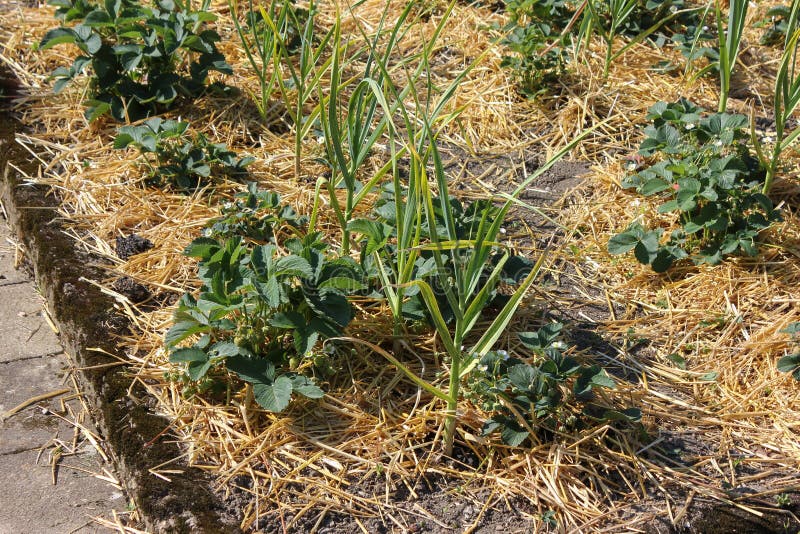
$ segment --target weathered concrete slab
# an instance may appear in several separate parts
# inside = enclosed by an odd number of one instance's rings
[[[77,465],[83,469],[96,470],[97,466],[88,461],[73,457],[64,458],[58,471],[57,484],[53,486],[51,466],[47,463],[48,455],[44,453],[41,464],[36,465],[37,451],[33,450],[14,454],[0,454],[0,478],[3,482],[3,495],[0,499],[0,534],[14,534],[29,533],[54,534],[108,532],[91,520],[93,516],[108,516],[109,508],[125,509],[124,497],[109,484],[89,474],[65,467],[65,464]]]
[[[8,236],[7,231],[0,236],[0,287],[11,285],[18,283],[23,283],[28,282],[28,276],[24,271],[15,269],[14,264],[16,253],[14,248],[6,239]]]
[[[52,355],[0,363],[0,412],[4,412],[24,401],[33,397],[64,387],[63,380],[65,373],[66,356],[61,353]]]
[[[5,285],[0,285],[0,362],[6,362],[62,352],[58,338],[43,318],[42,301],[36,292],[35,287],[30,281]],[[3,233],[7,232],[3,222]],[[4,235],[0,233],[0,241]]]

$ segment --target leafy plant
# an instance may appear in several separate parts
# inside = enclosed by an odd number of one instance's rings
[[[107,0],[102,4],[79,0],[53,0],[57,7],[56,16],[66,24],[48,32],[39,45],[41,50],[68,43],[77,46],[81,53],[69,67],[59,67],[53,73],[55,93],[60,91],[90,66],[92,71],[86,115],[90,121],[109,113],[118,121],[134,121],[157,112],[173,103],[179,96],[194,97],[204,90],[208,74],[212,70],[231,74],[231,68],[215,45],[221,38],[214,30],[202,28],[217,17],[203,8],[196,11],[179,0],[160,0],[151,7],[144,6],[135,0]],[[75,26],[65,25],[78,20]]]
[[[520,333],[519,338],[532,355],[524,360],[512,357],[506,351],[492,351],[481,357],[468,384],[470,395],[486,412],[495,412],[484,425],[483,434],[487,436],[499,431],[504,444],[517,447],[539,430],[560,431],[579,426],[582,418],[590,416],[596,419],[637,421],[642,417],[639,409],[614,410],[590,405],[597,388],[615,389],[615,382],[598,364],[585,364],[562,351],[565,345],[560,338],[563,327],[562,323],[550,323],[537,331]],[[577,408],[582,404],[588,406],[582,414]]]
[[[457,247],[442,251],[444,275],[439,276],[433,251],[418,243],[431,241],[430,230],[434,229],[439,235],[439,240],[448,240],[446,215],[442,212],[440,198],[434,197],[434,222],[428,223],[426,214],[422,214],[418,231],[416,251],[408,280],[426,280],[433,291],[443,318],[447,324],[453,324],[455,313],[445,295],[445,290],[441,285],[443,279],[454,280],[456,276],[455,269],[466,263],[471,250]],[[371,254],[377,251],[380,263],[385,266],[401,264],[410,258],[394,244],[398,234],[398,227],[396,203],[401,203],[407,207],[411,203],[416,204],[420,199],[409,200],[408,192],[397,197],[390,183],[386,185],[375,207],[376,221],[360,219],[352,222],[351,228],[367,237],[368,241],[362,244],[363,263],[369,262]],[[461,242],[468,243],[475,239],[482,221],[492,224],[502,209],[486,198],[463,205],[458,199],[450,198],[450,207],[456,234]],[[504,284],[507,290],[511,290],[526,277],[534,264],[522,256],[511,254],[504,263],[499,274],[498,283]],[[398,315],[409,322],[425,320],[433,324],[421,294],[417,287],[408,287]],[[502,258],[505,251],[499,244],[486,260],[481,281],[486,282],[493,269]],[[493,285],[489,290],[486,307],[501,308],[509,296],[499,292],[497,287]]]
[[[190,138],[186,134],[189,124],[184,122],[154,117],[139,125],[128,125],[120,127],[114,142],[114,149],[122,149],[132,146],[138,149],[143,156],[144,165],[148,168],[148,183],[155,185],[172,185],[180,189],[189,190],[197,188],[214,175],[221,173],[237,178],[245,175],[247,166],[255,160],[251,156],[239,157],[222,143],[210,143],[202,133],[197,133]]]
[[[717,47],[717,37],[710,27],[706,24],[710,3],[702,17],[697,23],[687,25],[683,31],[673,35],[671,40],[686,60],[685,74],[688,74],[695,62],[705,59],[707,63],[693,75],[697,78],[712,73],[718,74],[719,68],[719,51]]]
[[[610,0],[603,2],[596,0],[587,0],[588,14],[586,18],[587,26],[593,28],[587,33],[595,32],[599,34],[606,43],[606,49],[603,73],[603,80],[608,77],[609,68],[613,59],[613,44],[617,35],[622,29],[637,5],[637,0]]]
[[[558,79],[565,71],[571,52],[578,56],[582,42],[588,43],[592,36],[598,35],[606,44],[603,78],[607,78],[611,63],[635,45],[649,39],[655,39],[660,46],[697,22],[697,8],[688,6],[685,0],[585,0],[581,3],[562,0],[507,0],[506,7],[510,20],[504,29],[507,33],[502,42],[513,54],[503,57],[503,66],[511,68],[519,80],[521,92],[529,97],[542,93],[546,85]],[[614,43],[619,36],[630,37],[629,41],[617,51],[613,51]]]
[[[771,46],[785,42],[787,37],[791,35],[788,22],[790,17],[791,7],[786,5],[778,5],[770,8],[765,15],[768,17],[756,25],[760,27],[767,27],[760,40],[761,45]]]
[[[236,194],[233,202],[224,204],[220,208],[220,217],[212,221],[204,231],[204,236],[219,240],[224,240],[237,236],[260,243],[270,243],[277,244],[275,229],[288,228],[292,234],[307,223],[307,218],[298,215],[290,205],[281,203],[279,193],[258,189],[257,183],[250,181],[247,185],[247,191]]]
[[[569,36],[562,33],[572,17],[572,9],[565,0],[511,0],[506,2],[506,12],[509,16],[509,21],[503,30],[507,33],[501,42],[511,53],[503,56],[501,66],[510,69],[518,80],[520,91],[528,97],[534,97],[546,90],[547,85],[554,82],[565,73],[569,57],[567,50],[569,43]]]
[[[763,174],[757,159],[752,156],[746,144],[748,136],[744,129],[748,121],[744,116],[719,113],[708,115],[685,99],[671,104],[660,102],[650,108],[648,117],[653,123],[645,129],[646,137],[639,148],[639,154],[649,158],[657,155],[661,158],[637,173],[627,176],[621,184],[626,188],[632,188],[644,196],[656,196],[666,201],[658,207],[658,213],[677,213],[681,228],[671,232],[665,241],[663,228],[648,229],[639,222],[634,222],[622,233],[611,238],[607,248],[611,254],[622,254],[632,250],[640,263],[651,265],[656,272],[665,272],[677,259],[690,258],[696,264],[717,264],[728,254],[743,253],[752,256],[757,253],[756,240],[759,232],[780,218],[767,197],[760,192]]]
[[[383,177],[383,172],[376,173],[365,186],[358,182],[358,172],[371,152],[386,130],[391,119],[392,112],[384,96],[382,84],[385,74],[374,65],[375,61],[388,62],[388,57],[369,56],[363,76],[343,106],[342,92],[346,85],[342,80],[342,54],[340,26],[338,21],[334,28],[334,49],[330,69],[329,93],[326,99],[322,94],[322,87],[318,89],[322,107],[320,118],[327,161],[331,170],[330,178],[325,180],[329,200],[342,230],[342,254],[350,254],[350,231],[348,227],[356,207]],[[387,54],[395,48],[396,31],[390,34]],[[335,193],[342,186],[346,194],[344,204],[340,201]],[[403,23],[409,11],[407,7],[401,15],[395,30]],[[378,118],[379,106],[383,112],[382,117]]]
[[[224,242],[205,237],[198,238],[186,249],[185,254],[199,259],[198,276],[203,285],[197,298],[188,293],[181,298],[172,326],[165,337],[171,362],[184,365],[189,379],[200,382],[213,370],[224,378],[224,370],[232,372],[251,385],[256,402],[267,410],[280,411],[286,407],[293,393],[319,399],[323,393],[312,379],[299,373],[304,361],[313,362],[319,339],[339,336],[352,319],[353,311],[347,299],[348,292],[362,288],[360,268],[351,258],[331,258],[319,234],[313,233],[287,240],[282,247],[273,244],[253,245],[236,236]],[[189,346],[180,345],[190,338],[196,340]]]
[[[800,352],[798,352],[793,354],[785,356],[779,359],[777,363],[777,367],[780,372],[791,373],[796,380],[800,381]],[[800,330],[800,322],[793,322],[780,332],[789,334],[793,340],[797,341]]]
[[[533,282],[548,254],[543,253],[516,286],[513,293],[495,315],[471,350],[464,349],[467,338],[471,335],[496,289],[512,254],[498,240],[507,213],[519,193],[574,147],[589,132],[584,132],[526,179],[498,209],[480,209],[473,212],[473,223],[468,226],[470,239],[463,239],[463,228],[456,223],[457,213],[449,191],[447,178],[433,133],[427,126],[427,149],[410,151],[413,158],[420,158],[414,166],[416,178],[414,199],[421,205],[414,214],[402,208],[395,219],[407,224],[398,240],[408,243],[419,242],[415,249],[429,251],[431,275],[424,279],[414,277],[419,255],[403,252],[403,269],[388,269],[377,250],[373,254],[392,306],[393,313],[402,313],[403,296],[393,291],[392,277],[412,278],[402,286],[417,288],[449,362],[449,380],[446,389],[435,386],[423,380],[396,358],[377,347],[373,347],[422,388],[447,403],[442,445],[446,454],[451,453],[454,441],[461,384],[478,362],[473,356],[481,357],[488,353],[507,327],[527,290]],[[427,158],[419,157],[419,153],[429,155],[439,196],[432,195],[426,174]],[[442,296],[453,317],[450,325],[443,314]],[[420,242],[423,229],[428,240]],[[376,242],[375,236],[370,236],[369,242]]]
[[[610,0],[606,1],[594,0],[586,0],[587,8],[580,27],[580,40],[586,41],[594,34],[599,35],[606,44],[603,72],[603,79],[607,78],[611,64],[633,46],[655,36],[662,42],[670,35],[678,34],[680,30],[695,22],[697,8],[687,6],[683,0]],[[614,53],[613,49],[615,40],[623,35],[631,38],[627,43]]]
[[[308,111],[307,107],[312,98],[319,94],[321,80],[334,58],[323,59],[325,53],[331,45],[337,51],[342,45],[339,39],[332,40],[336,28],[339,24],[339,17],[332,28],[320,35],[316,30],[315,23],[317,11],[316,2],[311,1],[306,12],[285,6],[277,11],[259,10],[264,24],[268,26],[279,52],[273,55],[273,72],[281,72],[285,68],[289,73],[289,79],[279,75],[276,79],[277,87],[293,125],[295,146],[295,176],[300,179],[303,147],[303,141],[317,125],[323,107],[318,103]]]

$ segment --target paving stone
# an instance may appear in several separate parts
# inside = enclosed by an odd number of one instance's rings
[[[7,240],[9,237],[9,232],[7,226],[0,220],[0,287],[17,283],[24,282],[29,280],[27,273],[23,270],[18,270],[13,267],[16,253],[14,248]]]
[[[3,496],[0,500],[0,534],[53,534],[109,532],[92,521],[92,516],[107,516],[111,503],[115,503],[118,510],[125,507],[124,497],[108,483],[78,470],[69,469],[68,464],[99,473],[98,467],[85,460],[68,457],[62,458],[56,485],[52,483],[52,468],[47,462],[47,453],[40,465],[36,464],[37,451],[27,451],[15,454],[0,455],[0,480],[4,481]]]
[[[33,283],[12,284],[0,287],[0,312],[0,362],[4,362],[56,353],[61,351],[58,338],[44,319],[42,315],[43,306],[40,297],[36,294]]]
[[[60,353],[52,355],[0,363],[0,411],[5,411],[32,397],[65,387],[63,380],[65,373],[66,357]]]

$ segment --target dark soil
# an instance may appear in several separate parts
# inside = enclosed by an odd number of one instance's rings
[[[132,234],[126,237],[117,237],[115,249],[117,256],[121,259],[126,260],[132,256],[142,253],[154,247],[154,245],[151,241],[136,234]]]
[[[114,282],[112,286],[114,290],[128,298],[131,302],[136,304],[144,302],[151,298],[152,294],[145,286],[126,276],[123,276]]]

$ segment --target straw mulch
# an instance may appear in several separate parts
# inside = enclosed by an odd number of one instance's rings
[[[705,498],[738,506],[756,515],[775,504],[775,495],[797,488],[794,473],[800,465],[798,384],[775,369],[775,361],[791,348],[781,329],[800,318],[797,289],[800,283],[798,189],[791,179],[778,183],[774,197],[783,201],[784,221],[766,233],[764,253],[755,259],[731,259],[716,267],[680,267],[658,276],[629,258],[609,257],[606,240],[641,212],[654,213],[653,207],[618,186],[624,172],[620,159],[636,150],[646,109],[654,102],[685,96],[708,108],[715,108],[716,80],[654,73],[649,67],[673,53],[640,44],[616,61],[605,86],[599,78],[603,48],[596,42],[553,97],[532,102],[518,96],[488,24],[504,20],[488,8],[458,4],[445,30],[433,75],[443,84],[486,50],[486,57],[465,80],[451,105],[465,110],[442,135],[443,145],[460,147],[473,156],[518,153],[539,155],[552,153],[586,127],[601,125],[572,155],[593,165],[584,185],[549,214],[573,232],[560,237],[547,262],[548,278],[564,277],[574,293],[569,299],[540,286],[522,309],[515,330],[537,327],[543,309],[568,313],[570,307],[591,302],[607,313],[586,318],[608,343],[588,351],[621,380],[608,402],[643,408],[643,430],[603,424],[577,434],[562,434],[513,450],[479,436],[484,414],[464,401],[456,460],[440,459],[438,437],[443,408],[360,344],[333,358],[338,370],[326,386],[328,394],[321,402],[296,402],[283,414],[268,414],[237,394],[228,405],[213,404],[199,397],[183,398],[180,386],[163,378],[171,371],[162,337],[171,323],[172,307],[162,304],[195,287],[195,265],[180,253],[241,185],[222,183],[188,196],[144,186],[134,153],[110,149],[116,126],[110,122],[84,123],[80,83],[59,95],[51,94],[46,74],[71,60],[66,46],[39,53],[30,48],[55,23],[50,8],[13,4],[0,13],[0,59],[18,75],[27,93],[16,108],[27,129],[17,139],[41,160],[40,171],[30,180],[51,185],[62,201],[63,218],[78,243],[108,261],[108,279],[101,281],[133,324],[132,333],[120,339],[120,356],[131,362],[131,373],[159,399],[158,410],[174,420],[169,433],[184,444],[184,460],[217,474],[220,491],[242,501],[242,528],[317,529],[340,513],[366,532],[374,517],[400,532],[413,526],[410,518],[446,529],[441,512],[421,500],[420,477],[440,480],[453,500],[469,503],[472,511],[462,527],[470,531],[513,507],[537,531],[550,509],[564,531],[637,530],[658,516],[678,525],[693,502]],[[313,138],[305,141],[304,177],[295,177],[291,136],[261,124],[246,94],[258,88],[222,6],[218,6],[221,49],[236,72],[224,82],[242,89],[240,97],[206,97],[175,113],[214,140],[257,157],[249,172],[262,187],[275,190],[301,213],[310,213],[318,169],[311,159],[321,150]],[[759,30],[749,29],[740,82],[766,102],[778,52],[757,46]],[[347,335],[380,343],[390,331],[388,310],[378,302],[355,302],[360,313]],[[436,340],[425,332],[409,340],[416,370],[430,379],[442,370],[436,355]],[[134,233],[153,241],[155,248],[121,262],[113,252],[114,238]],[[147,286],[157,297],[138,307],[110,287],[123,274]],[[414,28],[401,48],[413,51],[434,28],[440,2],[423,2],[433,12]],[[495,194],[498,182],[455,165],[454,183],[473,181],[484,194]],[[358,24],[374,28],[385,2],[369,0],[357,9]],[[732,101],[733,110],[767,115],[758,99]],[[747,504],[727,488],[752,488]],[[541,243],[535,227],[519,243]],[[525,172],[521,163],[503,170],[517,178]],[[168,478],[171,464],[154,468],[154,475]],[[685,370],[666,357],[674,353],[686,360]],[[791,159],[785,177],[796,175],[797,160]],[[330,21],[332,10],[324,7],[320,22]],[[500,342],[512,350],[516,344],[510,335]],[[399,13],[405,3],[395,1],[389,11]],[[348,19],[343,31],[353,31],[356,22]],[[331,242],[339,238],[329,224]]]

